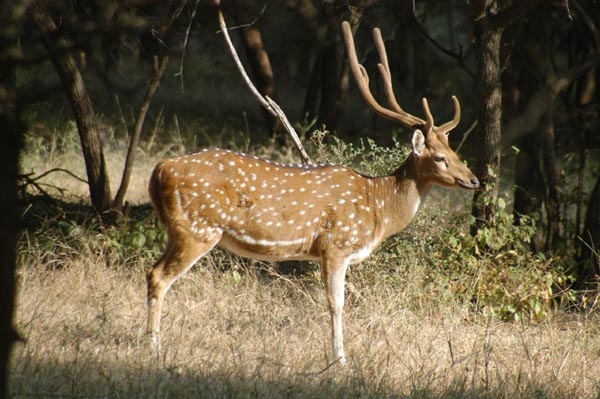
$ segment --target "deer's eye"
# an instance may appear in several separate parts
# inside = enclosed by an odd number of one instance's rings
[[[436,155],[435,157],[434,155],[434,161],[437,162],[443,162],[445,161],[445,157],[440,155]]]

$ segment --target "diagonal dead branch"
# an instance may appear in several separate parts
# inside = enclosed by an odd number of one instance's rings
[[[308,164],[312,163],[301,142],[298,135],[280,107],[272,99],[267,96],[263,96],[254,85],[245,70],[229,36],[227,27],[221,10],[219,8],[218,13],[218,18],[222,33],[223,33],[232,56],[245,82],[253,94],[257,99],[263,108],[274,117],[278,118],[291,136],[301,156],[302,162]]]

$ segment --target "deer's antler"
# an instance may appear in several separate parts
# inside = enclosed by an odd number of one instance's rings
[[[426,116],[425,120],[404,111],[397,101],[393,91],[392,80],[385,45],[380,31],[377,27],[373,29],[373,37],[380,59],[378,66],[384,85],[385,92],[390,108],[386,108],[379,104],[371,92],[369,86],[369,78],[366,70],[358,61],[351,28],[349,22],[345,21],[342,24],[343,33],[347,51],[348,60],[356,82],[363,97],[370,106],[380,115],[386,118],[400,123],[411,128],[423,128],[427,132],[433,129],[434,132],[446,134],[457,126],[460,120],[460,105],[458,100],[454,95],[452,98],[455,109],[455,113],[452,120],[438,127],[435,126],[433,117],[426,98],[423,98],[423,106]]]

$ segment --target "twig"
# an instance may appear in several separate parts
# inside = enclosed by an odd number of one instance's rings
[[[272,99],[268,96],[264,96],[265,99],[275,112],[277,117],[279,118],[283,125],[290,134],[295,144],[301,155],[302,161],[305,163],[311,163],[310,159],[303,146],[297,134],[283,111],[277,103]]]
[[[187,45],[189,38],[192,24],[196,14],[198,5],[200,0],[196,0],[190,18],[186,31],[184,39],[181,57],[180,61],[180,65],[179,72],[175,74],[176,77],[180,77],[181,90],[184,91],[183,74],[184,74],[183,69],[184,62],[186,53]]]
[[[164,105],[163,105],[158,113],[153,127],[146,147],[146,151],[149,152],[151,151],[158,132],[161,128],[164,118]]]
[[[600,47],[600,32],[594,21],[589,17],[587,12],[583,6],[576,1],[574,1],[573,4],[578,14],[582,21],[589,30],[593,36],[596,47]],[[565,2],[571,20],[573,20],[569,6],[569,2]]]
[[[89,182],[88,181],[78,176],[72,172],[66,169],[60,168],[53,168],[39,175],[34,178],[30,178],[28,177],[32,175],[31,174],[23,176],[21,177],[26,177],[33,181],[36,181],[47,176],[52,173],[56,172],[60,172],[65,173],[76,179],[83,183],[87,184]]]
[[[87,184],[88,182],[68,170],[60,168],[54,168],[32,178],[33,173],[20,175],[19,174],[18,179],[24,182],[18,186],[20,190],[24,190],[28,186],[32,186],[40,193],[45,197],[52,199],[52,196],[45,190],[41,187],[43,186],[55,189],[62,194],[65,190],[59,187],[52,184],[44,183],[38,181],[52,173],[57,172],[62,172],[67,174],[83,183]]]
[[[478,119],[475,119],[475,120],[463,135],[460,142],[457,147],[455,151],[457,153],[458,153],[466,140],[470,133],[474,130],[478,123]]]
[[[340,363],[340,359],[338,358],[328,364],[322,369],[318,371],[314,372],[309,372],[299,373],[300,375],[307,376],[315,376],[320,375],[324,373],[331,368],[337,365],[342,365],[342,363]]]
[[[462,45],[459,45],[459,52],[458,54],[448,49],[443,46],[432,37],[428,34],[418,21],[415,21],[417,27],[422,35],[437,49],[444,54],[456,60],[458,64],[470,77],[474,79],[476,78],[476,74],[467,67],[464,62],[464,58]]]
[[[218,13],[219,25],[220,23],[221,31],[223,33],[230,51],[238,69],[242,76],[246,84],[262,106],[268,112],[274,117],[278,118],[292,137],[293,141],[300,153],[303,163],[309,164],[312,163],[309,157],[303,147],[298,135],[281,109],[274,101],[267,96],[263,96],[254,85],[245,70],[234,47],[228,32],[223,15],[219,8]]]
[[[453,349],[451,340],[448,338],[447,337],[447,342],[448,344],[451,361],[451,365],[453,366],[457,363],[455,361]]]
[[[572,16],[569,4],[569,0],[565,0],[565,6],[567,13],[567,15],[570,21],[573,21],[573,16]]]
[[[230,31],[231,31],[248,28],[256,24],[261,16],[264,14],[268,5],[268,2],[263,5],[258,15],[249,22],[247,23],[242,24],[226,28]]]

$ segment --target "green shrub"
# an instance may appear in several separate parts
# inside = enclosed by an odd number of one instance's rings
[[[30,260],[23,264],[42,264],[52,268],[61,268],[72,260],[80,258],[101,259],[107,266],[146,267],[154,262],[163,251],[166,243],[166,233],[163,227],[158,224],[156,218],[149,207],[132,211],[132,215],[121,215],[110,221],[104,221],[88,207],[80,207],[58,211],[57,207],[50,208],[42,204],[35,203],[28,212],[26,222],[30,225],[24,231],[19,242],[19,255]]]
[[[442,238],[433,248],[436,252],[441,270],[452,273],[455,277],[452,286],[455,294],[464,301],[470,301],[475,309],[487,315],[495,316],[505,320],[519,320],[524,317],[536,320],[540,320],[550,315],[552,310],[574,299],[574,292],[569,288],[575,279],[563,266],[561,260],[531,251],[529,244],[535,231],[535,221],[531,219],[521,219],[521,225],[516,225],[512,217],[502,205],[504,201],[499,197],[495,218],[492,225],[481,228],[475,236],[465,234],[458,225],[474,222],[471,218],[463,216],[441,233]]]
[[[324,162],[347,165],[368,174],[379,175],[390,173],[401,164],[404,159],[409,155],[411,150],[397,141],[393,137],[393,146],[389,147],[384,147],[379,145],[373,140],[369,138],[365,139],[360,139],[358,143],[348,143],[343,141],[337,137],[332,135],[326,130],[316,130],[311,137],[311,142],[314,147],[315,157],[318,162]]]

